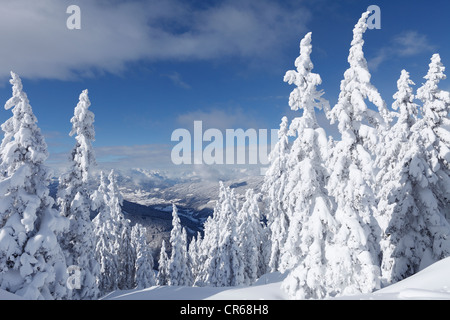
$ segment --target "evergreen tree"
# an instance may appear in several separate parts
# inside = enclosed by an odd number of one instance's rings
[[[58,189],[57,200],[61,214],[70,220],[70,228],[68,233],[61,236],[60,240],[65,251],[68,264],[78,266],[81,271],[81,288],[73,290],[73,299],[96,299],[99,293],[97,285],[100,269],[95,256],[95,240],[90,214],[91,203],[90,198],[92,192],[89,188],[91,167],[95,164],[95,157],[91,142],[94,140],[95,134],[93,125],[94,121],[94,114],[89,110],[90,104],[87,89],[80,94],[79,102],[75,108],[74,115],[71,120],[72,125],[71,136],[75,134],[76,144],[70,155],[71,162],[69,171],[60,177]]]
[[[126,219],[122,211],[123,198],[118,188],[116,176],[112,169],[108,177],[110,182],[108,186],[108,204],[111,216],[117,225],[116,238],[117,244],[115,245],[118,264],[118,287],[122,290],[132,289],[134,287],[135,271],[135,261],[136,253],[132,244],[130,220]]]
[[[101,296],[119,288],[118,283],[119,264],[117,252],[117,249],[119,245],[118,238],[120,228],[116,220],[112,217],[110,208],[108,205],[109,201],[108,190],[108,184],[102,170],[100,174],[100,184],[97,190],[92,194],[92,209],[98,212],[97,216],[93,219],[94,231],[97,240],[95,250],[96,258],[100,265],[99,288]]]
[[[168,285],[177,286],[190,285],[189,273],[187,261],[187,243],[186,234],[180,223],[180,219],[178,216],[178,210],[175,204],[173,204],[172,221],[172,228],[170,237],[171,251],[171,255],[168,266],[169,277],[168,280]]]
[[[440,89],[438,85],[440,81],[446,79],[446,75],[444,74],[445,68],[441,61],[439,54],[434,54],[429,65],[429,69],[425,77],[426,81],[421,88],[418,89],[416,97],[424,103],[421,109],[422,117],[422,135],[427,136],[437,154],[432,157],[436,157],[439,163],[438,168],[436,163],[430,164],[434,167],[433,170],[439,175],[438,186],[433,192],[437,198],[440,211],[450,220],[450,133],[450,121],[449,117],[450,105],[450,92]]]
[[[192,284],[195,284],[196,280],[199,275],[199,270],[201,267],[201,251],[200,253],[201,245],[201,236],[200,232],[198,232],[196,237],[192,237],[191,241],[188,248],[188,264],[190,271],[191,276]]]
[[[449,209],[450,175],[449,166],[450,154],[449,150],[450,144],[449,121],[448,116],[450,104],[450,92],[439,89],[438,85],[440,81],[446,78],[444,73],[445,69],[438,54],[434,54],[431,58],[425,84],[417,92],[417,96],[423,103],[421,110],[422,118],[417,123],[413,131],[417,134],[415,138],[421,143],[422,153],[420,158],[412,158],[410,165],[410,173],[416,178],[418,185],[418,190],[415,196],[418,205],[422,224],[426,227],[422,227],[421,234],[425,240],[423,240],[425,248],[417,250],[421,256],[419,270],[433,263],[450,255],[450,225],[445,217]]]
[[[28,299],[65,299],[70,296],[66,285],[67,275],[65,258],[57,238],[58,234],[68,229],[68,219],[61,217],[53,207],[54,201],[49,195],[49,185],[51,174],[44,164],[48,156],[47,147],[44,138],[37,125],[37,120],[33,112],[19,76],[11,71],[11,80],[13,95],[5,104],[5,110],[12,109],[13,116],[6,121],[1,127],[5,134],[0,147],[1,164],[0,170],[0,288]]]
[[[216,282],[216,272],[218,269],[218,263],[217,265],[218,257],[218,225],[216,217],[218,213],[217,204],[214,210],[213,216],[208,217],[204,224],[204,237],[198,245],[199,249],[198,258],[198,269],[196,277],[194,281],[194,286],[206,286]]]
[[[245,200],[238,214],[237,238],[241,253],[242,251],[244,262],[244,285],[252,285],[266,270],[263,266],[266,262],[264,259],[263,252],[264,230],[261,221],[261,216],[258,204],[258,198],[260,195],[254,193],[253,189],[247,189],[245,196]]]
[[[93,209],[100,213],[94,218],[95,232],[97,240],[95,253],[101,267],[101,273],[99,281],[99,286],[102,294],[118,289],[125,290],[134,288],[135,280],[135,274],[136,252],[132,242],[131,229],[130,221],[125,218],[121,208],[123,199],[117,185],[116,177],[112,169],[107,180],[101,172],[100,185],[97,191],[93,193],[92,197]]]
[[[204,225],[204,238],[201,244],[201,260],[202,267],[194,284],[200,286],[236,286],[244,283],[244,258],[238,244],[237,233],[237,219],[238,215],[237,204],[237,200],[231,189],[220,182],[219,198],[215,206],[213,216],[208,218]]]
[[[165,240],[163,240],[160,252],[160,256],[158,262],[158,268],[157,285],[161,286],[166,285],[168,284],[169,278],[169,271],[168,267],[169,263],[169,258],[167,254]]]
[[[310,32],[302,40],[300,44],[300,55],[296,61],[297,71],[287,71],[285,78],[286,82],[296,85],[289,102],[293,110],[303,109],[303,115],[293,120],[290,130],[296,138],[292,146],[288,160],[289,179],[285,188],[285,196],[289,221],[289,225],[286,242],[280,260],[280,271],[284,272],[295,268],[288,276],[283,285],[291,297],[302,298],[322,298],[329,289],[324,276],[327,265],[326,253],[332,241],[335,222],[332,214],[333,202],[328,195],[326,187],[329,173],[325,165],[328,159],[328,142],[325,131],[318,125],[315,113],[315,108],[324,109],[327,114],[329,109],[328,102],[321,97],[323,93],[316,90],[316,86],[321,84],[321,79],[319,75],[312,72],[313,65],[310,59],[312,49]]]
[[[218,265],[219,267],[216,286],[238,286],[244,284],[244,260],[243,255],[237,241],[237,202],[233,192],[230,188],[226,188],[225,200],[221,204],[221,218],[219,221],[218,258]]]
[[[380,251],[378,243],[381,231],[374,217],[376,202],[373,190],[374,182],[374,168],[371,150],[374,150],[377,140],[377,129],[381,130],[385,128],[390,120],[390,115],[383,100],[374,86],[370,82],[370,77],[363,51],[363,34],[367,28],[366,22],[369,12],[365,12],[355,26],[348,60],[350,67],[344,72],[344,78],[341,82],[341,90],[337,104],[330,112],[332,121],[337,121],[342,140],[337,142],[332,152],[328,165],[331,171],[328,183],[328,189],[335,200],[336,204],[335,218],[339,228],[335,237],[333,248],[329,251],[330,259],[334,262],[327,269],[327,280],[336,290],[331,294],[370,292],[379,287],[380,268],[379,257]],[[378,108],[379,113],[368,108],[365,102],[366,98]]]
[[[147,288],[156,285],[156,281],[153,269],[153,257],[150,248],[147,243],[145,233],[145,228],[139,224],[135,224],[132,229],[132,238],[136,253],[135,270],[135,284],[136,288],[141,289]]]
[[[287,164],[287,160],[290,148],[288,136],[288,118],[283,116],[278,133],[278,141],[269,155],[270,166],[266,172],[263,185],[262,190],[266,204],[266,208],[265,213],[267,221],[267,227],[269,232],[267,244],[270,248],[265,248],[266,251],[270,252],[269,257],[269,268],[273,271],[279,270],[280,254],[285,243],[289,221],[287,214],[283,196],[286,183],[288,177]]]
[[[413,132],[417,119],[417,105],[413,102],[414,98],[413,91],[410,85],[414,85],[407,71],[403,70],[397,84],[398,90],[394,96],[393,110],[398,110],[398,121],[384,137],[384,141],[380,145],[377,162],[379,169],[377,177],[379,199],[378,203],[377,218],[383,233],[380,244],[382,256],[381,267],[383,283],[388,284],[398,281],[416,272],[420,259],[415,253],[417,243],[421,242],[420,228],[422,224],[418,221],[419,210],[414,197],[417,182],[410,172],[409,167],[411,160],[420,158],[422,150]]]

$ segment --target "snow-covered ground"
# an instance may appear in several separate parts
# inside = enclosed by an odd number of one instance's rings
[[[287,295],[281,288],[281,283],[284,276],[276,272],[262,277],[252,286],[246,287],[223,287],[219,288],[215,287],[178,287],[158,286],[140,290],[116,291],[103,298],[107,300],[113,299],[122,300],[262,300],[280,300],[287,299]],[[370,294],[339,297],[339,299],[353,299],[394,300],[407,299],[405,300],[420,299],[446,299],[450,300],[450,258],[446,258],[434,264],[412,276],[402,281],[382,289]]]
[[[139,290],[116,291],[104,297],[105,300],[282,300],[287,299],[287,295],[281,288],[281,283],[284,277],[279,273],[273,273],[262,276],[253,286],[245,287],[181,287],[157,286]],[[403,300],[424,299],[435,300],[440,299],[450,300],[450,257],[438,262],[410,277],[402,281],[382,289],[370,294],[339,297],[339,299],[376,300]],[[22,298],[19,296],[0,290],[0,300],[17,300]]]

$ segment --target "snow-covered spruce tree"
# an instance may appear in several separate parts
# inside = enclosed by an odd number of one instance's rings
[[[172,219],[172,228],[170,236],[171,252],[171,256],[168,265],[168,285],[175,286],[180,286],[191,285],[190,272],[188,267],[187,258],[187,243],[186,234],[180,223],[180,219],[178,216],[178,210],[175,204],[173,204]]]
[[[103,295],[119,288],[118,285],[118,274],[119,264],[117,252],[117,249],[119,245],[118,241],[119,227],[116,220],[112,218],[110,207],[108,205],[109,200],[108,193],[108,184],[102,170],[100,174],[100,184],[98,188],[91,197],[92,199],[92,209],[98,213],[93,220],[94,228],[94,232],[97,240],[95,250],[96,258],[100,265],[99,287],[100,295]]]
[[[213,215],[207,218],[204,224],[204,236],[202,240],[198,240],[198,253],[197,257],[198,261],[198,265],[196,275],[194,281],[194,286],[206,286],[211,285],[216,282],[216,277],[218,254],[217,255],[218,247],[218,222],[216,218],[218,211],[216,204]]]
[[[278,133],[278,141],[269,155],[270,166],[266,172],[262,189],[266,206],[264,211],[267,221],[267,228],[269,232],[267,245],[271,248],[265,248],[269,253],[269,268],[273,271],[277,271],[279,267],[280,253],[285,244],[289,222],[286,212],[283,196],[286,183],[288,178],[287,165],[287,160],[290,148],[288,134],[288,118],[283,116]]]
[[[201,257],[200,247],[201,245],[201,236],[200,232],[198,232],[196,237],[192,237],[191,241],[188,248],[188,265],[190,270],[192,282],[193,285],[198,277],[198,273],[201,266],[201,261],[200,263]]]
[[[194,286],[215,286],[218,281],[217,274],[219,268],[218,259],[219,224],[219,219],[221,219],[221,204],[224,200],[226,196],[226,190],[222,182],[220,182],[218,199],[216,202],[212,216],[208,217],[203,226],[204,232],[203,238],[198,245],[199,250],[198,253],[198,266],[197,275],[194,281]]]
[[[224,200],[221,205],[219,224],[218,247],[218,270],[216,286],[238,286],[244,284],[244,257],[238,244],[237,235],[237,219],[238,215],[237,200],[232,189],[226,187]]]
[[[201,244],[201,256],[200,260],[203,261],[199,274],[194,285],[205,286],[237,286],[243,284],[244,280],[244,260],[243,255],[239,247],[237,237],[237,215],[238,217],[237,200],[233,191],[220,182],[219,198],[215,206],[213,216],[208,218],[204,225],[204,237]]]
[[[439,162],[439,169],[434,163],[433,166],[437,170],[433,169],[439,175],[438,188],[434,191],[439,203],[439,210],[446,216],[448,221],[450,221],[450,130],[450,121],[449,117],[450,105],[450,93],[438,87],[440,81],[446,79],[446,75],[444,74],[445,68],[441,61],[439,54],[434,54],[431,58],[428,71],[425,77],[426,81],[421,88],[418,89],[417,96],[423,103],[421,110],[423,124],[422,127],[422,134],[428,136],[431,143],[436,151],[436,156]]]
[[[134,287],[135,271],[135,261],[136,253],[131,241],[131,229],[130,220],[126,219],[122,211],[123,198],[118,188],[116,176],[112,169],[108,177],[109,181],[108,190],[108,204],[112,218],[117,225],[116,238],[117,242],[115,246],[118,263],[118,287],[122,290],[131,289]]]
[[[325,131],[319,125],[316,119],[315,108],[324,109],[327,114],[329,110],[329,103],[321,97],[323,93],[317,90],[316,86],[321,84],[321,79],[319,75],[312,72],[313,65],[310,59],[312,49],[310,32],[302,40],[300,44],[300,54],[295,63],[298,71],[288,71],[285,76],[285,81],[296,86],[290,97],[289,104],[293,110],[303,109],[303,115],[294,119],[290,127],[291,135],[296,136],[287,161],[289,179],[285,186],[284,197],[289,219],[289,225],[285,245],[282,251],[279,268],[281,272],[290,271],[288,276],[282,285],[292,298],[323,298],[332,288],[332,284],[328,284],[324,276],[327,266],[327,260],[326,255],[332,242],[336,224],[332,215],[332,211],[334,206],[326,188],[329,173],[325,165],[328,157],[328,141]]]
[[[382,231],[382,237],[380,241],[380,247],[382,255],[381,266],[383,284],[387,285],[400,280],[415,273],[420,263],[420,252],[424,248],[419,248],[418,244],[423,243],[421,234],[423,226],[415,197],[418,185],[416,178],[410,174],[410,160],[423,158],[423,151],[416,136],[412,131],[417,120],[418,107],[414,102],[413,90],[410,86],[415,84],[410,80],[408,71],[402,70],[401,75],[397,83],[398,90],[394,95],[393,109],[398,111],[396,122],[383,138],[378,154],[377,163],[379,170],[376,181],[378,186],[378,200],[377,219]]]
[[[417,139],[422,142],[427,163],[426,165],[417,161],[411,162],[410,171],[417,179],[423,189],[419,191],[416,197],[423,222],[427,227],[422,231],[429,239],[429,245],[422,255],[420,269],[450,255],[450,226],[444,215],[449,213],[450,173],[450,135],[449,128],[450,120],[448,116],[450,104],[450,92],[438,89],[438,83],[446,77],[444,73],[445,69],[438,54],[433,54],[426,77],[426,83],[418,89],[417,96],[423,103],[421,111],[422,117],[418,122],[414,131],[418,135]]]
[[[136,288],[141,289],[147,288],[156,285],[156,281],[155,276],[153,269],[153,258],[151,250],[147,243],[145,229],[141,224],[135,224],[132,228],[132,237],[133,245],[135,248],[136,253],[135,270],[135,284]]]
[[[91,205],[90,197],[93,191],[88,188],[91,178],[90,170],[95,163],[95,157],[92,142],[95,138],[94,125],[94,114],[89,110],[90,104],[87,89],[79,95],[79,101],[74,110],[74,115],[71,120],[72,125],[71,136],[75,134],[76,144],[70,155],[70,170],[60,177],[57,196],[57,203],[63,216],[68,218],[70,222],[70,230],[59,238],[65,252],[68,265],[74,265],[81,269],[81,288],[72,290],[72,299],[96,299],[99,293],[98,286],[98,280],[100,269],[95,256],[95,238],[90,217]]]
[[[158,262],[158,270],[157,281],[157,285],[161,286],[166,285],[168,284],[169,274],[168,266],[169,262],[169,258],[167,254],[165,240],[163,240],[162,243],[160,254]]]
[[[49,195],[49,183],[51,174],[44,164],[48,156],[47,146],[38,126],[27,96],[23,89],[21,80],[17,74],[11,72],[12,96],[5,104],[5,110],[12,110],[13,116],[0,126],[5,134],[0,147],[1,164],[0,187],[0,288],[28,299],[67,299],[69,294],[66,283],[67,279],[65,256],[57,239],[58,234],[68,229],[68,220],[60,215],[53,207],[54,201]]]
[[[338,101],[330,113],[332,122],[338,121],[338,128],[341,135],[341,140],[337,142],[332,152],[328,165],[331,172],[328,182],[328,190],[335,200],[336,204],[335,218],[339,228],[335,236],[333,248],[327,252],[327,259],[332,262],[327,269],[327,281],[336,289],[329,294],[347,294],[372,291],[380,286],[379,247],[380,228],[374,216],[376,202],[373,190],[374,183],[374,164],[372,152],[377,142],[377,131],[384,129],[390,119],[390,114],[384,102],[376,89],[370,82],[370,77],[363,51],[363,34],[367,28],[366,21],[369,13],[365,11],[353,30],[353,37],[348,59],[350,66],[345,72]],[[379,113],[368,108],[365,99],[373,103],[378,109]]]
[[[239,211],[237,220],[238,224],[237,229],[237,240],[244,259],[244,285],[252,285],[266,270],[263,252],[264,230],[261,220],[261,216],[258,203],[259,194],[255,194],[253,189],[247,189],[245,196],[245,201]]]

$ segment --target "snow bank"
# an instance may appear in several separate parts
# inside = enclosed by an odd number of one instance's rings
[[[117,300],[284,300],[288,298],[286,293],[281,288],[281,283],[285,276],[277,272],[262,276],[253,286],[243,287],[180,287],[158,286],[140,290],[116,291],[102,298],[108,300],[114,299]],[[410,277],[404,280],[370,294],[356,295],[339,297],[340,300],[402,300],[425,299],[432,300],[443,299],[450,300],[450,257],[438,262]]]
[[[193,287],[171,286],[154,286],[146,289],[138,290],[115,291],[102,298],[102,300],[283,300],[287,299],[287,295],[281,288],[281,284],[285,276],[278,272],[263,275],[253,286],[243,287]],[[450,257],[438,262],[410,277],[404,280],[370,294],[346,296],[338,298],[340,300],[412,300],[416,299],[425,300],[450,300]],[[0,289],[0,300],[18,300],[22,299],[21,297],[10,293]]]
[[[0,289],[0,300],[23,300],[23,298],[17,295],[11,293],[4,290]]]

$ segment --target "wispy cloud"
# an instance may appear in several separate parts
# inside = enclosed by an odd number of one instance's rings
[[[431,52],[436,49],[436,46],[432,45],[429,41],[426,35],[421,34],[415,31],[406,31],[396,36],[390,41],[389,45],[381,47],[378,51],[376,55],[367,62],[371,70],[377,70],[380,65],[384,62],[395,57],[410,57],[419,54],[427,52]]]
[[[2,2],[0,14],[0,77],[7,77],[10,70],[14,70],[23,77],[34,78],[68,79],[90,76],[103,72],[114,73],[123,73],[129,63],[146,59],[152,61],[176,59],[181,60],[218,60],[225,57],[233,57],[256,60],[281,52],[287,37],[297,37],[299,32],[303,32],[310,16],[308,11],[297,6],[294,10],[285,4],[267,0],[255,1],[245,0],[241,1],[227,0],[200,5],[179,0],[132,0],[128,1],[106,0],[95,1],[85,0],[75,1],[81,9],[81,30],[67,30],[66,21],[69,16],[65,9],[74,2],[67,0],[17,0]]]
[[[170,79],[174,85],[184,89],[189,89],[192,87],[184,81],[181,76],[178,72],[173,72],[168,74],[163,74],[160,76],[166,77]]]
[[[166,169],[174,167],[171,158],[171,150],[172,146],[161,144],[149,144],[145,145],[131,145],[127,146],[123,145],[94,147],[98,168],[108,170],[113,169],[145,168],[143,169]],[[69,152],[55,152],[51,153],[47,163],[54,171],[59,173],[64,172],[68,169],[69,163]]]
[[[208,110],[197,110],[181,114],[177,117],[176,121],[180,126],[189,130],[189,129],[193,127],[194,121],[202,121],[203,130],[211,128],[215,128],[225,132],[226,129],[236,129],[240,128],[245,129],[252,128],[257,130],[260,129],[270,129],[265,126],[265,121],[250,111],[245,111],[240,107],[212,108]]]

